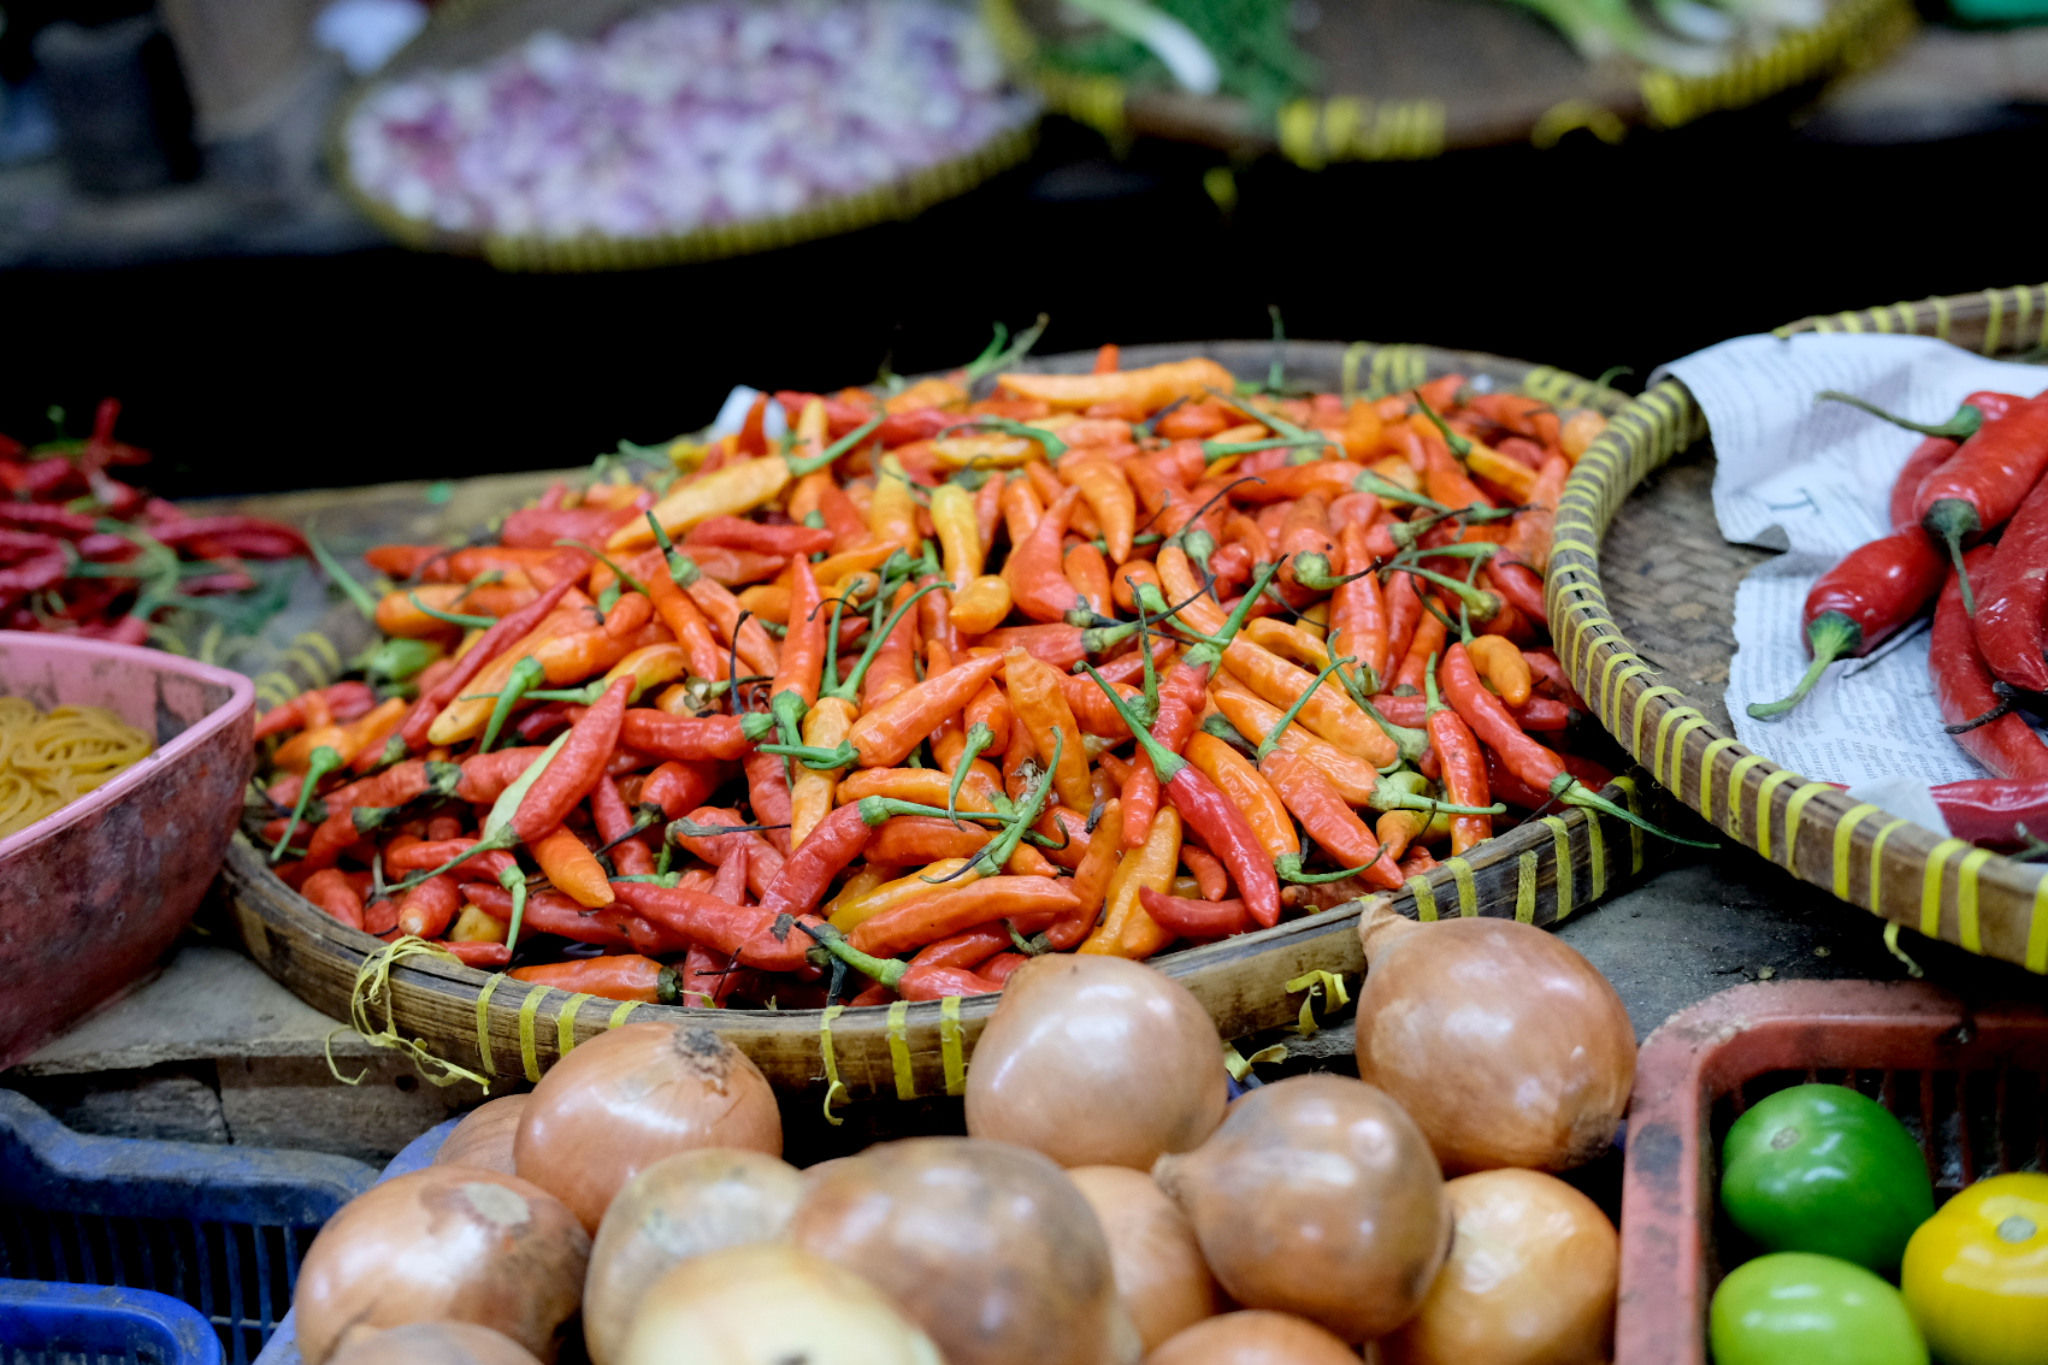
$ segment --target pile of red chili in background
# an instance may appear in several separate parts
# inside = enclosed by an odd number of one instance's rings
[[[90,436],[80,440],[55,440],[31,447],[0,433],[0,629],[56,631],[132,644],[148,643],[161,612],[185,609],[232,621],[245,631],[260,623],[247,607],[223,604],[261,586],[245,562],[302,557],[308,546],[295,529],[245,515],[196,517],[108,473],[109,468],[147,464],[148,452],[115,439],[113,431],[120,409],[115,399],[100,402]]]
[[[2016,709],[2048,694],[2048,398],[1980,391],[1966,396],[1954,417],[1936,427],[1907,422],[1846,395],[1827,393],[1924,436],[1897,475],[1888,500],[1892,533],[1859,547],[1817,581],[1804,603],[1803,622],[1812,665],[1790,697],[1748,708],[1760,720],[1782,715],[1803,700],[1832,661],[1865,654],[1933,610],[1929,665],[1933,693],[1947,731],[1992,777],[1942,784],[1932,790],[1954,835],[2002,848],[2038,847],[2048,834],[2048,744]]]
[[[359,681],[307,693],[260,718],[267,802],[251,816],[282,877],[337,920],[390,940],[417,935],[471,964],[611,998],[798,1006],[993,992],[1030,955],[1050,950],[1138,957],[1275,924],[1284,914],[1403,882],[1555,802],[1596,805],[1607,771],[1562,749],[1581,707],[1546,640],[1541,581],[1558,491],[1604,419],[1446,377],[1380,401],[1242,385],[1206,358],[1124,372],[1112,345],[1089,375],[996,374],[1003,356],[890,393],[776,394],[790,433],[770,438],[764,397],[736,436],[671,452],[690,472],[648,489],[612,471],[510,514],[488,544],[376,547],[366,558],[397,585],[380,596],[346,583],[383,632],[425,651],[413,684],[379,695]]]

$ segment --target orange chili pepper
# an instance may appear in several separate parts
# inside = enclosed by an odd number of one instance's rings
[[[1059,751],[1059,761],[1053,772],[1053,788],[1062,804],[1084,810],[1092,804],[1089,764],[1079,724],[1061,686],[1061,674],[1019,649],[1003,655],[1005,680],[1012,709],[1028,730],[1039,755],[1047,756]]]
[[[1399,753],[1392,739],[1355,704],[1328,688],[1316,690],[1299,713],[1302,725],[1340,750],[1362,758],[1377,768],[1395,763]],[[1225,668],[1268,702],[1290,704],[1312,685],[1314,675],[1241,638],[1232,642],[1224,654]]]
[[[1406,655],[1396,671],[1391,683],[1392,689],[1408,688],[1411,692],[1420,692],[1430,659],[1442,653],[1448,632],[1444,619],[1426,607],[1418,620]]]
[[[1124,852],[1106,888],[1102,924],[1078,947],[1079,952],[1121,956],[1142,960],[1159,952],[1172,938],[1143,908],[1139,894],[1144,887],[1163,893],[1171,891],[1180,859],[1182,824],[1179,812],[1170,805],[1157,810],[1145,843]]]
[[[1138,606],[1137,590],[1146,585],[1162,591],[1158,572],[1152,562],[1141,559],[1128,559],[1118,565],[1112,577],[1112,598],[1117,608],[1124,613],[1135,614]]]
[[[1255,766],[1224,740],[1200,730],[1189,739],[1183,755],[1202,772],[1242,811],[1263,848],[1277,861],[1284,858],[1299,859],[1301,850],[1292,816],[1279,794]]]
[[[1065,481],[1078,489],[1100,526],[1110,560],[1119,565],[1130,557],[1135,530],[1136,500],[1128,480],[1117,465],[1104,458],[1089,458],[1068,470],[1061,471]]]
[[[644,956],[627,953],[515,968],[506,973],[511,978],[555,988],[565,992],[618,1001],[635,1001],[652,1004],[675,1004],[680,1002],[681,990],[677,969]]]
[[[1481,635],[1466,644],[1467,653],[1481,677],[1502,700],[1512,707],[1520,707],[1530,699],[1533,683],[1533,676],[1529,663],[1520,649],[1504,637],[1493,635]]]
[[[1102,552],[1091,543],[1084,541],[1071,544],[1064,554],[1063,570],[1084,605],[1098,613],[1107,613],[1113,608],[1108,564]]]

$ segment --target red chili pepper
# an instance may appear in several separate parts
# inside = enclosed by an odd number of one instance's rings
[[[789,849],[789,826],[792,820],[793,808],[786,761],[773,754],[754,751],[746,755],[743,766],[748,783],[750,805],[757,822],[770,827],[763,833],[777,851],[787,856]]]
[[[1062,544],[1068,520],[1081,491],[1070,487],[1061,492],[1023,539],[1014,545],[1001,573],[1010,585],[1014,607],[1033,620],[1048,623],[1086,624],[1069,616],[1083,609],[1081,596],[1064,574]]]
[[[577,721],[564,745],[526,794],[512,818],[511,827],[522,842],[533,842],[553,830],[597,783],[620,740],[621,724],[634,683],[631,677],[621,677],[610,686],[601,699]]]
[[[1915,510],[1919,488],[1924,481],[1951,458],[1959,448],[1960,441],[1942,437],[1926,437],[1913,451],[1895,479],[1889,501],[1888,512],[1890,524],[1895,531],[1917,526],[1918,521]]]
[[[606,775],[593,788],[590,799],[592,815],[600,839],[608,846],[613,865],[620,875],[645,875],[655,872],[653,853],[637,835],[644,826],[637,824],[614,779]]]
[[[275,556],[308,555],[310,551],[302,535],[291,527],[256,517],[235,515],[184,518],[175,525],[158,528],[154,537],[163,543],[175,547],[195,539],[247,536],[259,541],[270,540],[293,547],[286,554]]]
[[[1974,595],[1963,560],[1963,540],[1990,531],[2008,521],[2048,467],[2048,402],[2037,400],[2013,407],[2004,417],[1986,421],[1978,432],[1964,442],[1952,459],[1924,481],[1914,499],[1920,523],[1930,535],[1945,544],[1961,578],[1961,594],[1965,614],[1975,615]]]
[[[1995,777],[2036,781],[2048,780],[2048,747],[2024,719],[2011,713],[2010,698],[2001,694],[1979,650],[1964,604],[1960,573],[1951,576],[1936,603],[1928,666],[1941,716],[1959,744]],[[1980,547],[1970,552],[1966,564],[1983,573],[1993,552],[1990,547]]]
[[[1238,899],[1218,900],[1197,900],[1167,895],[1146,887],[1141,887],[1138,894],[1141,907],[1163,929],[1175,937],[1196,940],[1211,940],[1233,936],[1256,928],[1243,900]]]
[[[1987,668],[2006,683],[2030,691],[2048,690],[2048,475],[2031,490],[2009,521],[1984,570],[1974,627],[1975,637]]]
[[[453,793],[459,799],[473,804],[489,806],[545,751],[539,745],[498,750],[469,757],[460,764],[461,774]]]
[[[1575,715],[1575,708],[1565,702],[1552,698],[1533,696],[1520,706],[1506,706],[1517,727],[1527,732],[1544,733],[1564,731],[1570,727]],[[1427,728],[1427,710],[1424,696],[1384,693],[1371,697],[1373,704],[1385,719],[1396,725],[1412,728]],[[1418,670],[1417,676],[1420,681],[1428,663],[1425,658],[1425,668]]]
[[[699,523],[688,531],[683,544],[686,553],[694,553],[694,546],[713,546],[795,557],[831,551],[834,543],[833,532],[799,525],[769,525],[730,516],[716,516]]]
[[[782,872],[785,861],[783,855],[758,832],[742,829],[729,833],[711,834],[702,832],[711,827],[741,826],[746,823],[735,810],[699,805],[668,827],[667,836],[670,841],[719,868],[735,857],[744,857],[749,885],[757,897],[765,895],[768,888]]]
[[[50,587],[64,579],[68,572],[69,559],[62,549],[52,549],[0,570],[0,597],[24,597]]]
[[[744,732],[742,715],[718,715],[695,717],[673,716],[659,710],[644,707],[624,710],[618,733],[618,742],[626,747],[664,759],[687,761],[739,759],[752,751],[753,743]],[[630,685],[629,678],[619,682]]]
[[[911,960],[911,966],[976,968],[999,953],[1009,950],[1013,942],[1010,929],[1004,922],[998,921],[981,925],[944,939],[933,942],[919,950]]]
[[[357,681],[346,681],[324,688],[308,690],[264,713],[255,724],[254,738],[260,741],[273,735],[303,728],[311,706],[324,705],[330,719],[336,721],[354,720],[367,713],[375,704],[375,694],[367,684]]]
[[[588,910],[563,893],[550,890],[529,892],[522,914],[522,932],[540,933],[623,951],[634,947],[628,928],[632,918],[614,906],[599,910]],[[509,922],[514,906],[513,893],[495,882],[464,881],[462,890],[468,901],[496,919]],[[614,891],[621,891],[631,883],[614,883]]]
[[[765,906],[743,907],[706,893],[649,883],[617,881],[612,883],[619,902],[690,942],[713,948],[749,966],[776,972],[801,970],[808,966],[806,955],[814,942],[801,926],[804,920],[790,921]],[[820,922],[813,917],[803,917],[814,927]]]
[[[508,515],[499,533],[500,543],[509,548],[552,549],[561,540],[575,541],[594,549],[601,549],[615,531],[637,519],[643,509],[636,505],[619,508],[585,507],[570,509],[538,507],[518,509]]]
[[[0,526],[10,526],[43,531],[76,541],[94,533],[98,525],[93,517],[54,506],[28,502],[0,502]]]
[[[1439,761],[1439,772],[1445,795],[1452,804],[1483,808],[1492,804],[1484,752],[1475,735],[1456,710],[1441,703],[1434,669],[1426,674],[1427,729]],[[1491,815],[1466,813],[1452,816],[1452,852],[1461,855],[1493,835]]]
[[[1033,931],[1078,908],[1079,900],[1062,880],[1042,877],[997,876],[984,879],[896,906],[865,919],[846,936],[853,949],[880,957],[890,957],[998,920],[1007,919]]]
[[[658,766],[642,785],[637,798],[641,804],[657,806],[665,818],[673,820],[703,805],[722,780],[723,771],[718,763],[709,761],[670,762]]]
[[[905,970],[897,982],[896,991],[901,999],[913,1001],[935,1000],[950,996],[972,996],[999,992],[1003,988],[1001,982],[964,968],[945,966],[923,966],[913,965]]]
[[[1952,835],[1972,842],[1999,847],[2016,847],[2048,837],[2048,780],[1991,778],[1952,782],[1930,788],[1946,819]]]
[[[566,578],[543,592],[535,601],[498,619],[430,690],[423,690],[398,730],[409,751],[425,746],[434,719],[448,703],[463,694],[463,689],[508,646],[524,638],[554,611],[574,584]]]
[[[639,954],[618,954],[522,967],[506,973],[514,979],[550,986],[559,990],[613,1000],[666,1004],[680,1003],[681,985],[676,969]]]
[[[1812,689],[1828,665],[1840,658],[1864,655],[1919,616],[1939,591],[1946,576],[1943,556],[1918,527],[1894,532],[1859,547],[1817,580],[1804,601],[1803,624],[1812,663],[1794,691],[1781,701],[1751,704],[1747,713],[1758,719],[1772,719],[1794,708]]]
[[[446,932],[462,902],[462,896],[453,877],[445,874],[431,878],[405,893],[399,904],[398,927],[403,933],[436,939]]]
[[[347,874],[331,868],[314,871],[300,888],[300,893],[309,901],[343,924],[359,930],[364,927],[364,903]]]
[[[511,962],[511,949],[506,943],[485,941],[443,941],[435,943],[436,947],[453,955],[464,965],[481,970],[501,970]]]

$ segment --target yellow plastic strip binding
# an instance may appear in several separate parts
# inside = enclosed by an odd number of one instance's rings
[[[1935,316],[1934,334],[1938,339],[1947,340],[1951,329],[1951,315],[1950,306],[1946,296],[1937,296],[1929,300],[1932,305]]]
[[[1659,721],[1652,763],[1652,772],[1663,784],[1676,790],[1678,784],[1671,768],[1682,755],[1685,737],[1695,729],[1704,728],[1708,723],[1703,714],[1691,707],[1679,707],[1667,712]],[[1674,729],[1674,721],[1681,721],[1676,727],[1676,737],[1667,751],[1667,741]]]
[[[568,1055],[575,1045],[575,1020],[582,1005],[592,997],[584,992],[571,995],[558,1010],[556,1020],[558,1058]]]
[[[1425,923],[1438,921],[1439,914],[1433,889],[1428,879],[1422,876],[1408,878],[1406,885],[1413,895],[1417,908],[1417,920]],[[2044,886],[2048,886],[2048,879],[2044,879]],[[2044,919],[2044,924],[2048,924],[2048,919]]]
[[[2044,874],[2037,883],[2033,904],[2029,917],[2027,941],[2023,961],[2027,970],[2037,973],[2048,973],[2048,874]]]
[[[896,1093],[900,1100],[916,1099],[917,1093],[907,1036],[907,1013],[910,1003],[899,999],[889,1006],[886,1022]]]
[[[1543,823],[1552,831],[1555,872],[1556,920],[1562,921],[1570,915],[1574,907],[1574,875],[1568,826],[1561,816],[1544,816]]]
[[[478,1049],[482,1066],[486,1075],[497,1076],[488,1024],[490,998],[501,982],[506,979],[502,973],[495,972],[488,975],[484,985],[479,992],[476,1003],[477,1035]]]
[[[848,1090],[840,1078],[831,1033],[832,1022],[846,1009],[845,1005],[833,1004],[821,1011],[820,1025],[821,1053],[828,1089],[823,1102],[823,1111],[826,1121],[833,1126],[840,1126],[845,1121],[834,1113],[834,1102],[849,1099]]]
[[[1533,923],[1537,891],[1539,858],[1534,849],[1521,854],[1518,860],[1518,869],[1515,908],[1515,919],[1522,923]]]
[[[518,1011],[518,1027],[521,1056],[526,1079],[537,1083],[542,1075],[537,1054],[536,1019],[540,1005],[552,988],[536,984],[530,988]]]
[[[1479,908],[1472,866],[1461,855],[1444,859],[1441,865],[1451,872],[1458,895],[1458,909],[1460,917],[1473,917],[1479,913]]]
[[[1986,355],[1995,355],[1998,351],[2002,333],[2004,301],[2000,292],[1996,290],[1986,291],[1988,314],[1981,352]]]
[[[1723,736],[1710,742],[1703,752],[1700,767],[1698,786],[1698,808],[1711,823],[1713,819],[1713,788],[1715,763],[1719,756],[1728,749],[1737,745],[1738,741],[1731,737]]]
[[[1941,891],[1943,875],[1948,861],[1958,853],[1971,848],[1968,842],[1950,837],[1938,843],[1927,855],[1924,869],[1919,931],[1926,937],[1938,937],[1941,917]]]
[[[1334,1012],[1349,1003],[1350,997],[1343,978],[1339,975],[1319,968],[1283,983],[1287,993],[1306,992],[1301,1008],[1295,1031],[1303,1036],[1313,1035],[1320,1027],[1313,1009],[1313,1003],[1318,993],[1323,997],[1325,1013]]]
[[[1604,895],[1607,883],[1607,863],[1603,819],[1597,812],[1585,811],[1585,827],[1588,841],[1591,890],[1592,900],[1599,901]]]
[[[1959,942],[1966,951],[1982,954],[1981,930],[1979,919],[1979,877],[1982,866],[1992,855],[1987,849],[1973,849],[1963,860],[1959,867],[1958,878]]]
[[[1757,793],[1756,831],[1757,835],[1756,850],[1767,860],[1771,860],[1772,801],[1777,787],[1796,779],[1797,775],[1788,769],[1780,769],[1765,777],[1759,786]]]
[[[1786,841],[1784,864],[1788,870],[1796,871],[1796,859],[1797,845],[1805,805],[1815,796],[1823,792],[1830,792],[1838,790],[1828,783],[1810,782],[1796,790],[1788,800],[1785,819]]]
[[[1641,795],[1632,777],[1624,775],[1615,778],[1613,785],[1623,793],[1626,806],[1632,816],[1641,817]],[[1631,844],[1631,875],[1639,874],[1644,868],[1644,833],[1639,825],[1631,823],[1628,827]]]
[[[942,1061],[946,1094],[957,1097],[964,1093],[965,1061],[959,996],[949,995],[943,998],[941,1005],[940,1032]]]
[[[622,1026],[629,1016],[640,1007],[643,1002],[637,1001],[627,1001],[619,1004],[608,1017],[607,1024],[607,1029],[616,1029]]]
[[[1600,692],[1601,710],[1603,717],[1616,716],[1619,699],[1619,687],[1629,678],[1652,672],[1651,668],[1633,655],[1625,652],[1618,652],[1608,658],[1604,666]],[[1628,662],[1630,666],[1616,673],[1616,665]]]
[[[1900,828],[1907,826],[1911,822],[1901,819],[1896,819],[1883,826],[1873,837],[1869,863],[1870,910],[1881,916],[1883,912],[1881,906],[1883,887],[1881,876],[1883,849],[1891,834]],[[1792,833],[1796,838],[1796,827]]]
[[[1833,892],[1840,900],[1850,899],[1851,875],[1850,858],[1855,828],[1867,818],[1880,812],[1877,806],[1866,803],[1854,807],[1844,815],[1835,830],[1833,857]]]
[[[1670,685],[1660,685],[1646,689],[1637,695],[1633,715],[1631,753],[1640,759],[1643,749],[1643,728],[1649,703],[1654,699],[1665,696],[1682,696],[1681,688]]]

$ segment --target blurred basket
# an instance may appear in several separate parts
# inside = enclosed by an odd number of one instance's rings
[[[302,1256],[323,1222],[373,1181],[374,1171],[361,1163],[328,1154],[98,1137],[73,1133],[20,1094],[0,1089],[0,1278],[153,1291],[183,1301],[218,1340],[212,1359],[242,1365],[254,1358],[289,1306]],[[14,1345],[4,1325],[11,1311],[0,1293],[0,1343]],[[185,1355],[140,1356],[136,1359],[184,1362]],[[16,1357],[0,1351],[0,1361],[15,1365]],[[100,1350],[118,1351],[112,1336]]]
[[[0,1360],[16,1365],[221,1365],[221,1347],[205,1320],[190,1307],[170,1297],[148,1291],[0,1280]]]
[[[499,270],[562,273],[646,268],[714,260],[780,248],[912,217],[1025,161],[1036,144],[1036,120],[999,134],[966,154],[927,166],[895,181],[816,203],[787,215],[713,224],[687,231],[629,238],[588,234],[564,239],[526,234],[452,232],[402,212],[362,188],[354,174],[344,132],[358,105],[383,79],[424,69],[466,66],[487,60],[543,27],[577,37],[591,36],[640,10],[656,7],[655,0],[448,0],[436,6],[426,27],[379,72],[340,103],[330,127],[329,152],[338,186],[353,207],[403,245],[419,250],[481,256]]]
[[[1802,982],[1747,984],[1719,994],[1665,1022],[1642,1045],[1630,1114],[1621,1211],[1621,1271],[1615,1365],[1706,1365],[1706,1312],[1712,1290],[1740,1257],[1740,1234],[1717,1215],[1718,1151],[1727,1130],[1746,1108],[1779,1089],[1816,1081],[1851,1086],[1888,1107],[1924,1147],[1939,1202],[1979,1178],[2008,1171],[2048,1169],[2048,1015],[2035,1005],[1978,1008],[1922,983]]]
[[[2048,869],[2001,856],[1896,817],[1745,750],[1731,736],[1720,698],[1733,648],[1733,599],[1738,578],[1771,555],[1722,541],[1708,496],[1712,466],[1698,458],[1673,467],[1656,481],[1649,477],[1706,436],[1704,415],[1682,384],[1666,380],[1630,403],[1580,461],[1561,500],[1547,592],[1559,653],[1576,686],[1612,734],[1676,796],[1731,837],[1838,897],[1923,934],[2039,972],[2048,971]],[[1804,331],[1906,333],[1936,336],[1988,355],[2013,354],[2048,342],[2048,287],[2036,285],[1804,320],[1780,329],[1780,336]]]
[[[1303,44],[1325,68],[1324,88],[1264,116],[1245,100],[1132,85],[1116,77],[1066,71],[1045,59],[1042,35],[1060,30],[1057,0],[982,0],[983,11],[1012,65],[1035,84],[1050,110],[1091,125],[1115,142],[1136,134],[1205,144],[1239,157],[1277,152],[1306,170],[1344,161],[1418,160],[1458,149],[1526,143],[1545,149],[1578,130],[1614,144],[1632,128],[1671,129],[1714,113],[1743,108],[1877,63],[1913,32],[1916,20],[1909,0],[1831,0],[1826,17],[1814,28],[1788,32],[1706,74],[1684,74],[1618,58],[1589,64],[1541,19],[1495,0],[1394,0],[1320,6]]]
[[[609,1002],[425,957],[411,957],[389,970],[388,993],[370,1012],[381,1023],[388,1002],[393,1029],[437,1056],[492,1078],[538,1080],[548,1066],[579,1043],[629,1019],[686,1019],[713,1028],[748,1054],[778,1088],[835,1099],[893,1095],[902,1100],[961,1094],[968,1055],[998,996],[840,1011],[705,1010]],[[1594,903],[1643,870],[1657,845],[1638,828],[1575,807],[1520,826],[1410,881],[1395,905],[1410,916],[1499,915],[1547,926]],[[1363,971],[1355,901],[1254,933],[1162,955],[1153,961],[1200,998],[1227,1039],[1295,1023],[1311,1005],[1326,1010]],[[259,964],[318,1009],[344,1019],[368,956],[385,946],[377,939],[337,923],[275,877],[262,852],[238,835],[229,851],[223,878],[243,941]],[[1405,390],[1436,374],[1456,372],[1563,404],[1618,410],[1623,396],[1557,370],[1487,355],[1414,346],[1294,342],[1284,352],[1289,374],[1325,389],[1375,394]],[[1128,347],[1123,363],[1134,368],[1204,353],[1238,374],[1264,374],[1275,353],[1267,341]],[[1662,798],[1649,783],[1624,776],[1609,794],[1654,821],[1662,818]],[[343,658],[368,642],[368,626],[351,610],[329,618]],[[1027,368],[1080,373],[1093,364],[1093,352],[1036,359]]]

